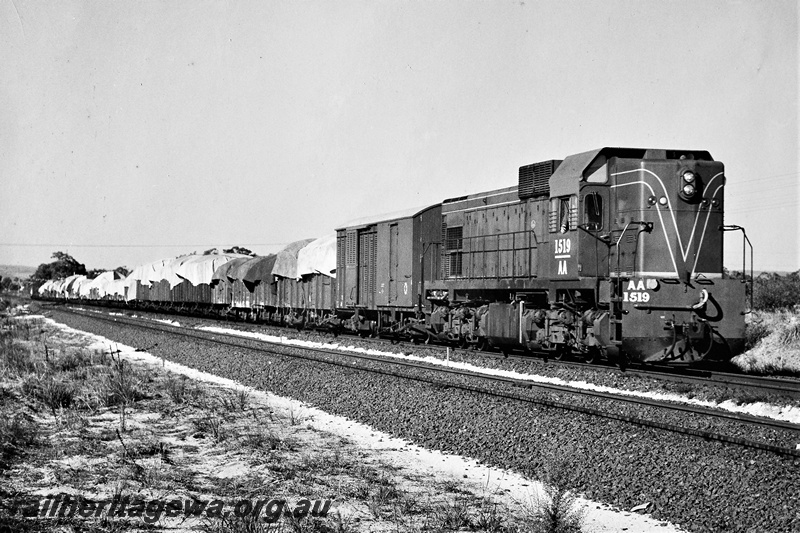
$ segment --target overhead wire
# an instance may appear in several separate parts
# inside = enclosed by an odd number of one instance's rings
[[[759,177],[757,178],[742,180],[734,178],[727,176],[728,182],[743,183],[747,183],[761,181],[778,178],[781,178],[800,175],[800,172],[791,172],[793,173],[779,174]]]

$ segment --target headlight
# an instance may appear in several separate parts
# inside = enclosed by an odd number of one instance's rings
[[[694,195],[695,193],[695,188],[693,184],[687,183],[683,188],[683,193],[686,197],[690,197]]]
[[[687,184],[691,184],[695,181],[695,177],[694,173],[690,171],[687,171],[683,173],[683,179]]]

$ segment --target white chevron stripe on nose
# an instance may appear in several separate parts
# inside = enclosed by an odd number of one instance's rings
[[[677,225],[677,220],[671,202],[667,205],[678,242],[680,253],[685,264],[692,243],[694,239],[700,214],[700,210],[697,211],[689,239],[685,247],[683,244],[683,240]],[[638,184],[642,184],[648,188],[653,196],[656,196],[653,188],[644,178],[649,175],[655,178],[660,185],[666,197],[669,196],[667,189],[662,180],[658,175],[647,169],[635,169],[611,174],[615,177],[639,172],[643,174],[638,181],[613,185],[610,188],[614,188]],[[676,275],[680,277],[675,258],[666,229],[663,218],[661,208],[657,208],[659,217],[664,233],[665,239],[675,270]],[[692,274],[694,274],[702,246],[703,240],[710,216],[711,210],[706,211],[706,218],[703,229],[701,234],[697,252],[692,270]],[[714,181],[722,176],[722,171],[711,178],[705,188],[709,189]],[[713,201],[719,191],[724,186],[724,182],[715,189],[710,200]]]

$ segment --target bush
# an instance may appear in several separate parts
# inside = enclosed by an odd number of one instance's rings
[[[38,437],[38,428],[34,422],[20,414],[18,414],[12,418],[0,417],[0,470],[3,470],[7,465],[7,461],[13,456],[18,454],[25,447],[35,444]]]
[[[37,399],[46,405],[52,412],[54,416],[57,416],[59,410],[63,408],[67,408],[71,407],[77,394],[75,387],[70,383],[58,380],[51,376],[41,379],[36,379],[26,380],[23,384],[23,392]]]
[[[749,350],[755,347],[762,339],[767,337],[771,333],[771,329],[765,320],[758,318],[754,318],[746,323],[745,336],[745,349]]]
[[[116,405],[126,406],[147,397],[147,394],[144,386],[146,379],[141,372],[132,367],[122,359],[115,359],[109,371],[105,384],[105,390],[106,394],[105,403],[109,407]]]
[[[768,312],[756,312],[748,318],[746,334],[746,339],[748,350],[742,354],[733,358],[732,362],[746,372],[767,373],[800,374],[800,309],[793,311],[784,310]]]
[[[59,371],[66,372],[90,365],[90,361],[83,352],[70,352],[60,357],[51,363],[53,368]]]
[[[0,342],[0,374],[12,376],[18,376],[34,372],[36,367],[32,352],[29,346],[17,341],[10,337],[4,337]]]
[[[572,469],[569,458],[552,455],[545,459],[545,465],[543,471],[543,493],[538,496],[530,507],[526,509],[528,530],[534,533],[580,533],[583,527],[585,511],[578,506],[576,497],[569,487],[569,473]]]
[[[195,391],[192,385],[185,376],[176,377],[171,374],[167,378],[164,383],[166,391],[173,403],[178,404],[182,404],[190,399]]]
[[[800,304],[800,270],[785,276],[773,273],[763,273],[754,280],[753,287],[753,306],[755,310],[773,311],[780,309],[789,309]]]

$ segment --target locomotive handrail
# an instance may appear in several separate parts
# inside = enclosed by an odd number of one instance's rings
[[[578,225],[577,228],[583,231],[588,234],[595,239],[605,244],[610,248],[614,244],[612,244],[609,236],[607,235],[598,236],[593,233],[588,229],[587,229],[585,224],[581,225]]]
[[[746,273],[746,252],[745,243],[750,247],[750,261],[751,265],[750,270],[750,309],[741,313],[744,315],[751,313],[754,307],[754,287],[755,289],[753,271],[753,247],[743,227],[736,225],[723,225],[719,226],[721,232],[732,231],[741,231],[743,235],[743,241],[742,254],[743,264],[742,271],[743,283],[748,283]]]
[[[496,280],[507,279],[523,279],[536,276],[530,274],[531,261],[530,256],[530,251],[537,248],[543,241],[539,241],[535,231],[511,231],[493,234],[465,236],[458,240],[462,243],[459,249],[448,249],[446,245],[441,248],[440,252],[443,262],[448,254],[453,253],[462,254],[462,272],[458,276],[448,272],[444,273],[447,279],[462,279],[467,280],[490,279]],[[490,254],[498,256],[503,253],[508,253],[512,255],[510,272],[502,274],[498,264],[495,274],[487,274],[487,256]],[[522,264],[518,270],[517,265],[518,257]],[[476,270],[481,270],[483,274],[475,274]],[[523,252],[528,255],[523,256]]]
[[[635,258],[638,247],[638,235],[643,232],[651,232],[653,228],[653,223],[650,222],[630,220],[625,226],[614,244],[609,246],[613,246],[617,247],[617,252],[616,256],[617,260],[617,265],[616,272],[618,279],[620,275],[620,256],[619,245],[623,237],[628,229],[632,224],[636,224],[642,226],[642,229],[637,233],[636,242],[636,246],[634,250],[634,259],[633,270],[634,276],[636,271],[636,263]],[[609,254],[609,260],[610,258],[610,252]]]
[[[643,310],[649,312],[657,310],[666,311],[680,311],[695,312],[698,310],[693,306],[671,306],[657,305],[635,304],[633,307],[638,310]]]

